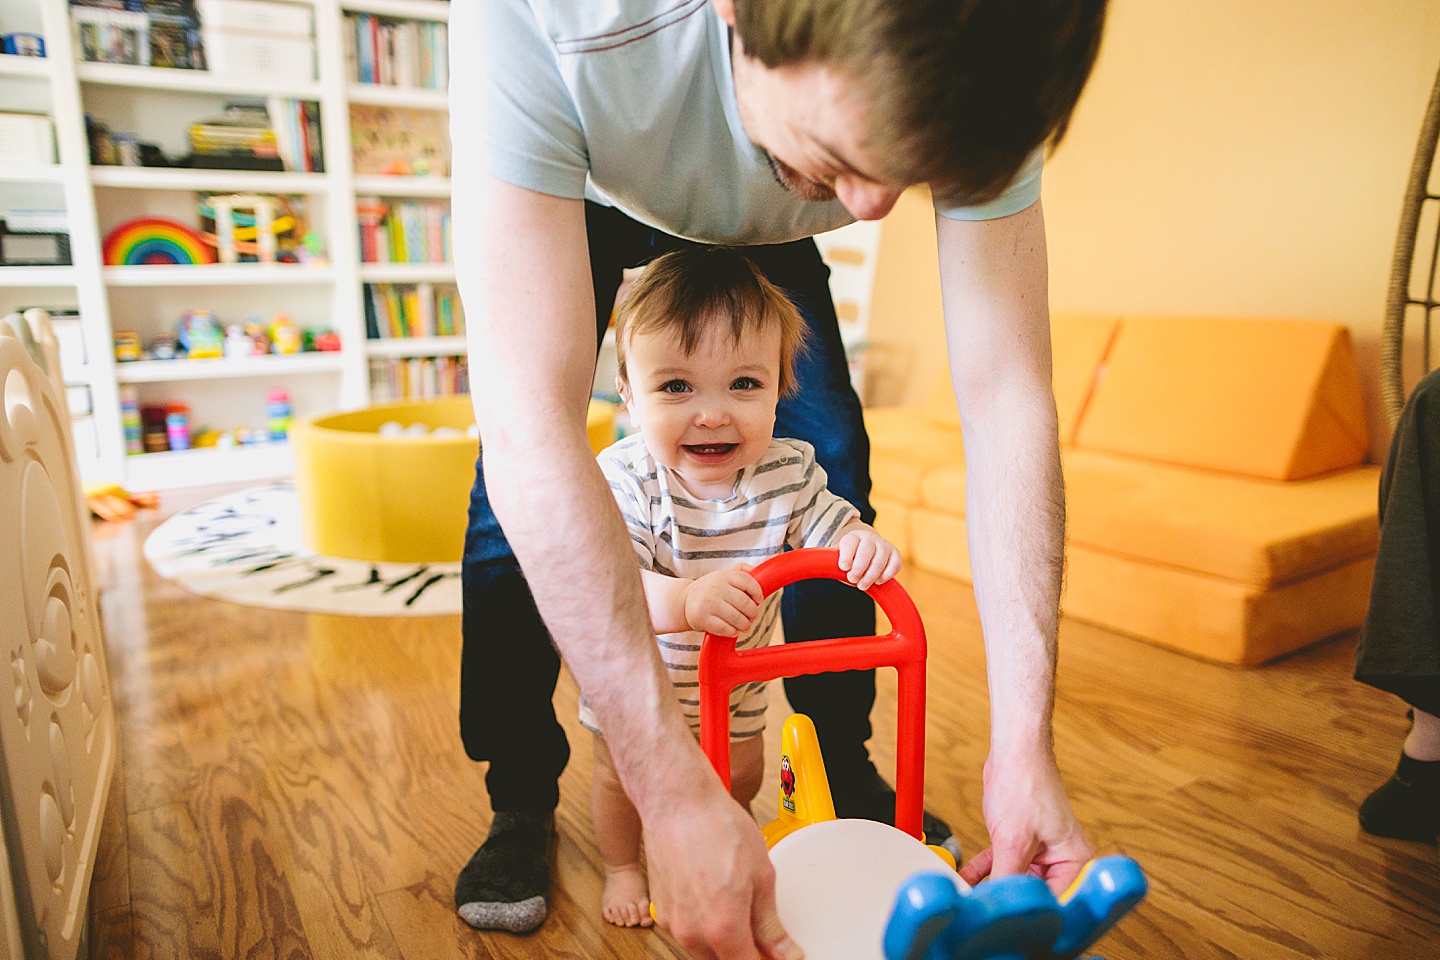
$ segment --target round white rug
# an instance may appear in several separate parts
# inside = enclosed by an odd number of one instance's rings
[[[325,556],[309,551],[302,543],[298,498],[291,481],[281,481],[219,497],[171,517],[154,530],[145,542],[144,555],[158,573],[197,594],[240,604],[301,611],[366,616],[404,616],[458,614],[461,610],[460,562],[378,563]]]

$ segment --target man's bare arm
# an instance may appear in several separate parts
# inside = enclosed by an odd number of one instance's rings
[[[492,504],[523,570],[549,631],[603,726],[621,780],[641,815],[651,853],[651,892],[662,921],[697,955],[754,960],[763,948],[781,957],[788,942],[774,913],[773,874],[757,829],[721,787],[683,720],[655,644],[636,562],[617,508],[587,442],[584,426],[595,353],[593,297],[582,203],[525,190],[492,178],[457,186],[457,198],[472,214],[456,233],[456,263],[478,265],[480,285],[462,268],[460,277],[470,315],[469,337],[473,393],[482,435],[484,471]],[[705,856],[689,859],[691,850],[705,850]]]
[[[1025,211],[999,220],[966,222],[936,217],[951,376],[962,421],[967,465],[967,525],[975,592],[985,639],[991,707],[991,750],[986,766],[986,818],[993,844],[967,868],[972,882],[989,873],[1014,873],[1038,864],[1054,887],[1065,887],[1092,853],[1065,797],[1055,765],[1051,730],[1059,602],[1063,571],[1064,509],[1056,411],[1052,392],[1045,237],[1042,207],[1038,202]]]

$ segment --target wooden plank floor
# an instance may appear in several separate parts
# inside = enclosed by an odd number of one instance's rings
[[[97,526],[97,555],[123,755],[107,816],[92,897],[93,957],[148,958],[674,958],[684,954],[660,933],[610,929],[598,916],[600,875],[588,817],[589,739],[575,722],[575,685],[565,676],[556,702],[577,749],[563,781],[554,912],[543,930],[528,938],[473,933],[453,913],[450,885],[489,822],[481,768],[466,759],[457,736],[459,617],[378,619],[294,614],[202,600],[155,576],[141,558],[141,544],[160,516],[152,512],[129,524]],[[1392,771],[1405,728],[1401,704],[1349,680],[1353,638],[1330,642],[1262,670],[1241,671],[1206,664],[1076,622],[1064,623],[1056,726],[1059,757],[1077,810],[1099,849],[1137,857],[1150,875],[1152,895],[1103,945],[1107,958],[1329,958],[1440,959],[1440,858],[1435,847],[1367,837],[1355,825],[1356,804]],[[931,637],[927,805],[952,823],[971,854],[985,844],[979,775],[986,744],[987,702],[977,616],[968,589],[943,578],[909,570],[901,577],[918,603]],[[875,745],[883,765],[893,762],[893,676],[884,671]],[[167,499],[167,514],[196,502],[191,496]]]

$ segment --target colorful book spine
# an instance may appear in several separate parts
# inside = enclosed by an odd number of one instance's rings
[[[448,86],[448,29],[445,24],[426,21],[383,19],[367,13],[346,15],[345,22],[347,77],[361,83],[441,90]]]
[[[457,336],[464,334],[464,318],[457,291],[453,287],[423,283],[410,285],[400,284],[372,283],[365,285],[363,300],[367,337],[376,340],[402,339],[416,337]]]

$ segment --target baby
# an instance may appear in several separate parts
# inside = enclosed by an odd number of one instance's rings
[[[892,578],[901,567],[897,549],[861,520],[855,507],[826,489],[826,475],[806,442],[773,437],[777,400],[794,389],[793,359],[804,342],[804,322],[792,304],[740,252],[707,246],[672,252],[654,261],[634,283],[617,311],[618,389],[639,432],[602,451],[598,460],[615,496],[639,560],[651,621],[680,703],[694,733],[699,731],[697,664],[703,632],[738,637],[738,649],[768,645],[779,614],[779,593],[764,598],[749,566],[789,548],[836,546],[850,582],[862,590]],[[641,823],[622,787],[594,714],[582,698],[580,722],[594,733],[593,821],[606,874],[601,910],[608,921],[621,926],[650,926],[647,881],[640,863]],[[762,775],[765,683],[737,687],[731,695],[732,795],[746,807],[757,793]]]

